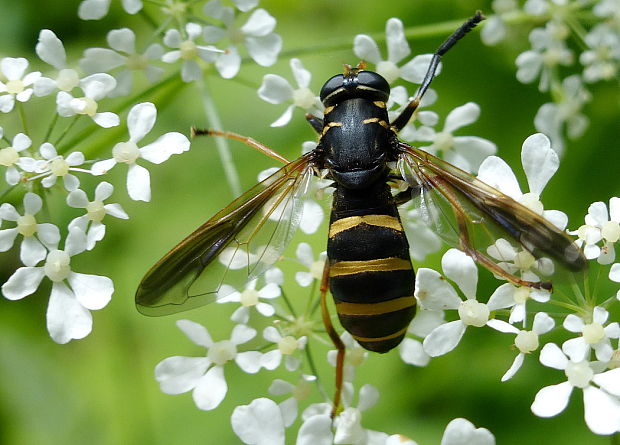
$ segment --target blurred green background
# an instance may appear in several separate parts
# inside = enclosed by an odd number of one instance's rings
[[[233,408],[264,395],[273,377],[287,378],[286,373],[243,374],[234,364],[226,368],[229,393],[219,409],[208,413],[196,409],[189,394],[174,397],[160,393],[152,368],[163,358],[174,355],[200,355],[204,351],[190,343],[174,324],[174,319],[187,318],[205,324],[215,339],[228,338],[232,326],[229,306],[214,305],[175,317],[147,318],[137,313],[132,298],[143,273],[168,249],[232,199],[211,140],[194,141],[191,151],[160,166],[151,166],[153,202],[146,204],[126,198],[123,167],[113,175],[116,190],[111,202],[120,202],[131,216],[129,222],[107,218],[108,234],[95,250],[75,258],[76,271],[110,276],[117,286],[112,301],[104,310],[93,312],[94,330],[87,338],[59,346],[49,338],[44,324],[49,288],[15,303],[0,298],[0,444],[151,444],[239,443],[228,422]],[[563,374],[537,365],[533,359],[507,384],[499,380],[514,358],[510,337],[470,328],[458,349],[446,357],[435,359],[424,369],[403,364],[395,350],[385,356],[372,355],[358,373],[358,382],[375,384],[381,393],[380,403],[364,415],[364,427],[411,436],[421,445],[437,444],[448,421],[461,416],[494,432],[498,444],[525,444],[543,440],[546,444],[609,443],[609,438],[593,436],[584,424],[580,390],[575,392],[567,410],[554,419],[539,419],[528,409],[539,387],[563,381]],[[522,141],[535,131],[532,122],[536,109],[548,99],[533,86],[516,82],[514,57],[528,47],[526,32],[495,48],[482,45],[477,32],[462,41],[444,60],[443,72],[433,85],[440,97],[433,109],[441,114],[472,100],[483,110],[479,120],[456,134],[481,136],[497,143],[499,155],[508,161],[524,181],[519,162]],[[478,9],[490,12],[490,1],[432,0],[378,2],[365,0],[295,2],[280,0],[260,2],[278,21],[277,30],[284,39],[284,52],[332,43],[349,43],[357,33],[383,34],[387,18],[399,17],[408,27],[464,19]],[[610,81],[592,86],[593,101],[585,107],[592,124],[584,136],[568,143],[561,167],[543,194],[546,208],[566,211],[572,230],[581,225],[589,203],[619,195],[617,174],[620,163],[618,84]],[[111,14],[99,22],[81,22],[76,15],[78,0],[48,2],[42,15],[39,0],[16,2],[1,0],[0,56],[25,56],[35,64],[34,49],[40,28],[52,28],[63,41],[73,62],[87,46],[105,46],[105,32],[119,27],[146,28],[142,19],[120,12],[120,2],[113,1]],[[291,124],[278,130],[268,126],[285,108],[267,104],[258,99],[255,88],[213,76],[207,81],[225,128],[258,139],[290,158],[298,155],[301,142],[315,138],[298,109]],[[162,106],[157,97],[147,98],[158,104],[159,116],[152,138],[167,131],[185,131],[192,125],[207,125],[195,88],[191,86],[173,91]],[[357,63],[350,49],[341,51],[314,51],[300,56],[313,75],[312,88],[317,92],[325,79],[341,71],[342,63]],[[244,189],[255,183],[257,173],[275,162],[239,144],[231,145]],[[287,57],[271,67],[242,66],[240,78],[258,87],[265,73],[277,73],[291,80]],[[413,54],[433,52],[444,36],[410,41]],[[3,283],[19,264],[15,249],[0,260],[0,279]],[[316,252],[325,248],[326,227],[310,239]],[[303,308],[307,292],[292,284],[289,291]],[[482,281],[479,296],[491,295],[495,281]],[[330,389],[331,369],[322,365],[322,377]],[[29,109],[29,120],[39,122],[40,110]],[[435,255],[422,265],[437,268],[439,256]],[[49,114],[40,117],[41,126],[50,120]],[[0,127],[11,124],[2,114]],[[321,363],[324,351],[314,351]],[[76,214],[58,215],[68,221]],[[126,128],[120,128],[120,138],[126,137]]]

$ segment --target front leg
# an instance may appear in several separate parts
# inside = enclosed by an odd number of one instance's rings
[[[311,114],[306,114],[305,116],[307,121],[308,121],[314,130],[319,134],[321,134],[323,129],[324,124],[322,119],[315,116]]]

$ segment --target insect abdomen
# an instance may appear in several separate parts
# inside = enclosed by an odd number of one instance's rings
[[[357,199],[351,190],[341,188],[335,192],[327,250],[330,267],[329,276],[330,287],[341,324],[364,348],[377,352],[386,352],[400,344],[415,313],[414,282],[415,277],[409,254],[409,245],[388,187],[385,183],[379,185],[379,191],[367,190]]]

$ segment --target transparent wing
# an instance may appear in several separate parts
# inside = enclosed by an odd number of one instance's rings
[[[246,192],[184,239],[149,270],[141,282],[136,293],[136,306],[141,313],[153,316],[166,315],[202,306],[224,295],[220,289],[224,283],[238,288],[250,280],[259,276],[279,258],[299,225],[305,192],[313,171],[311,159],[313,153],[308,153],[285,166]]]
[[[400,142],[399,170],[404,179],[413,187],[421,189],[420,203],[423,207],[423,213],[434,229],[451,244],[458,247],[465,242],[470,244],[477,250],[488,248],[481,239],[492,242],[497,236],[492,234],[498,230],[503,235],[507,235],[521,244],[536,257],[548,256],[562,264],[571,271],[578,271],[586,268],[586,260],[579,248],[565,233],[548,221],[511,198],[466,172],[424,151]],[[477,236],[480,232],[484,236]]]

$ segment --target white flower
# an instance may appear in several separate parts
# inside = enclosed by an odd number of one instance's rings
[[[108,12],[111,0],[83,0],[80,4],[78,10],[78,16],[83,20],[98,20],[104,17]],[[141,10],[143,6],[142,0],[121,0],[123,8],[128,14],[135,14]]]
[[[616,197],[612,197],[609,202],[609,213],[607,207],[604,202],[596,202],[590,205],[588,209],[588,213],[585,217],[585,224],[575,231],[569,233],[578,236],[578,245],[583,246],[584,255],[588,259],[592,259],[596,258],[600,264],[609,264],[614,262],[615,258],[615,244],[620,238],[620,198]],[[602,246],[598,245],[602,242]]]
[[[119,117],[115,113],[109,112],[98,112],[98,101],[106,97],[116,86],[116,80],[110,75],[103,73],[96,73],[80,80],[80,87],[84,93],[84,97],[75,97],[71,94],[65,91],[60,91],[56,97],[57,109],[58,114],[63,117],[69,117],[77,115],[86,115],[93,119],[96,124],[104,128],[116,127],[119,123]]]
[[[36,52],[40,59],[56,68],[58,72],[56,78],[42,77],[38,78],[34,83],[34,94],[37,96],[46,96],[57,90],[69,92],[80,85],[80,76],[77,71],[67,66],[66,53],[62,42],[51,30],[43,29],[40,32],[36,48]]]
[[[383,59],[379,51],[378,45],[370,36],[362,34],[357,35],[354,40],[354,52],[356,56],[362,60],[376,64],[376,72],[384,77],[390,84],[399,78],[406,80],[413,83],[421,84],[431,61],[432,54],[417,55],[410,61],[399,67],[397,64],[409,55],[411,51],[408,44],[405,36],[402,22],[397,18],[390,18],[386,24],[386,40],[388,55],[387,60]],[[441,69],[440,65],[435,73],[438,75]]]
[[[491,156],[484,160],[479,169],[478,179],[497,189],[546,219],[562,230],[567,226],[567,216],[562,212],[555,210],[545,210],[540,198],[543,189],[559,167],[559,159],[557,154],[552,148],[549,140],[544,134],[538,133],[528,137],[522,145],[521,160],[530,191],[526,193],[522,193],[515,175],[510,167],[504,161],[497,157]]]
[[[137,160],[141,158],[157,165],[167,160],[174,154],[179,154],[190,149],[190,143],[187,137],[177,132],[165,133],[154,142],[139,148],[137,144],[153,128],[156,119],[157,111],[152,103],[146,102],[134,106],[130,111],[127,118],[128,131],[130,136],[128,141],[117,143],[112,150],[113,158],[97,162],[92,166],[91,170],[94,175],[101,175],[106,173],[118,163],[124,163],[128,165],[127,188],[129,196],[134,200],[150,201],[151,194],[150,187],[150,176],[147,169],[137,164]]]
[[[618,65],[620,62],[620,37],[610,24],[606,23],[599,23],[593,27],[591,31],[585,36],[585,41],[590,49],[582,52],[579,59],[582,65],[584,65],[583,77],[585,82],[592,83],[601,80],[610,80],[616,78],[618,71]]]
[[[303,287],[308,287],[314,282],[320,282],[322,278],[326,257],[326,252],[324,251],[319,254],[318,258],[315,259],[312,247],[308,243],[302,242],[298,244],[296,251],[296,256],[299,262],[307,268],[307,270],[296,272],[295,277],[298,284]]]
[[[202,29],[201,25],[194,23],[187,23],[185,28],[188,38],[184,39],[180,32],[176,29],[169,29],[164,36],[164,43],[169,47],[174,49],[162,55],[161,60],[167,63],[175,63],[180,59],[183,61],[181,69],[181,76],[184,82],[189,82],[199,80],[203,78],[203,73],[198,61],[212,62],[216,60],[217,54],[224,52],[212,46],[197,45],[195,41],[202,33]]]
[[[72,220],[69,224],[69,230],[73,227],[79,227],[87,236],[87,250],[92,250],[97,242],[103,239],[106,228],[102,221],[107,214],[120,219],[128,219],[128,216],[119,204],[104,204],[103,201],[110,197],[113,191],[113,186],[107,182],[100,182],[95,189],[95,200],[89,201],[85,192],[79,189],[72,191],[67,197],[67,203],[70,207],[86,209],[85,214]]]
[[[549,302],[551,294],[548,290],[531,288],[526,286],[516,286],[510,283],[505,283],[496,289],[496,290],[488,301],[494,305],[498,305],[511,308],[509,320],[510,324],[519,323],[526,323],[527,308],[527,303],[531,300],[541,303]],[[528,261],[533,258],[529,252],[522,250],[509,262],[505,262],[511,256],[507,253],[513,247],[506,243],[509,247],[501,250],[499,254],[494,254],[495,246],[500,245],[499,241],[506,241],[504,240],[499,240],[496,244],[488,249],[490,256],[499,259],[504,259],[498,265],[508,271],[518,271],[521,278],[530,281],[539,281],[538,275],[533,272],[528,268],[524,269],[519,268],[527,266],[532,267],[542,260],[534,261]]]
[[[36,162],[32,157],[20,156],[20,153],[27,149],[31,146],[32,141],[28,136],[23,133],[19,133],[13,138],[11,146],[0,149],[0,166],[6,167],[5,178],[6,182],[10,185],[14,185],[18,184],[22,176],[18,169],[28,172],[34,171]],[[0,137],[2,137],[2,131],[0,128]]]
[[[47,276],[53,282],[47,312],[47,328],[52,339],[58,343],[64,344],[73,339],[82,339],[92,331],[92,317],[89,310],[97,310],[105,307],[110,300],[114,289],[112,280],[103,276],[84,274],[72,271],[70,265],[71,257],[85,251],[86,247],[86,235],[78,228],[73,228],[69,232],[65,242],[65,250],[58,250],[57,245],[52,247],[43,265],[38,267],[22,267],[16,270],[2,287],[2,292],[7,299],[18,300],[34,293],[39,286],[43,278]]]
[[[254,400],[248,405],[237,406],[234,410],[231,417],[231,422],[233,430],[243,443],[254,445],[285,445],[284,424],[281,411],[277,404],[271,400],[266,398],[260,398]]]
[[[598,306],[593,309],[589,322],[574,314],[568,314],[564,321],[563,327],[571,332],[580,333],[580,337],[573,338],[566,341],[562,344],[562,351],[574,362],[579,362],[590,359],[590,352],[592,348],[595,352],[596,358],[602,362],[607,362],[611,360],[613,353],[613,349],[611,345],[610,338],[620,338],[620,327],[618,322],[612,322],[605,326],[609,316],[608,311]]]
[[[487,304],[476,301],[475,297],[478,278],[478,271],[473,259],[457,249],[449,249],[442,258],[442,268],[447,278],[455,282],[467,299],[462,300],[452,286],[437,272],[431,269],[422,268],[418,270],[414,294],[420,306],[433,310],[457,309],[459,319],[442,324],[431,331],[424,340],[423,344],[424,350],[429,356],[434,357],[446,354],[457,346],[464,334],[468,326],[482,327],[486,325],[496,329],[490,318],[490,312],[507,306],[504,300],[491,298]]]
[[[430,146],[423,147],[425,151],[438,155],[450,163],[464,170],[471,172],[477,170],[482,160],[496,152],[496,145],[486,139],[474,136],[456,136],[452,134],[457,130],[476,121],[480,113],[480,107],[472,101],[451,111],[447,116],[442,130],[438,132],[429,127],[424,127],[418,130],[415,135],[415,140],[431,142]]]
[[[348,382],[353,381],[357,367],[361,366],[368,356],[368,351],[360,346],[353,338],[350,333],[344,331],[340,337],[346,349],[343,370],[343,379]],[[337,350],[330,350],[327,354],[327,361],[331,366],[336,367],[337,365]]]
[[[112,49],[104,48],[87,48],[84,53],[84,58],[80,60],[80,66],[88,73],[108,72],[117,68],[121,68],[115,75],[117,83],[116,88],[110,92],[109,97],[123,96],[130,94],[132,87],[132,72],[143,71],[149,82],[153,83],[158,81],[164,72],[163,68],[151,65],[152,61],[161,59],[163,52],[163,47],[156,43],[149,45],[143,53],[137,52],[135,42],[136,37],[134,32],[127,28],[111,30],[107,35],[107,42]]]
[[[215,63],[216,68],[223,78],[232,78],[238,73],[242,59],[239,54],[239,46],[243,45],[252,59],[261,66],[270,66],[274,64],[282,47],[282,39],[278,34],[273,32],[277,20],[264,9],[260,8],[253,11],[248,19],[244,24],[239,26],[235,21],[235,12],[233,8],[223,6],[220,0],[212,0],[204,6],[204,12],[207,16],[215,18],[222,23],[223,27],[208,25],[204,27],[204,38],[209,43],[219,42],[225,38],[230,42],[225,53],[218,57]],[[243,5],[238,2],[237,7],[245,13],[257,5],[257,1],[253,6],[246,1]]]
[[[79,179],[74,175],[68,172],[72,171],[90,173],[90,171],[76,167],[83,164],[85,160],[83,153],[78,151],[70,153],[66,158],[58,154],[55,147],[50,142],[44,142],[39,149],[42,159],[35,162],[34,172],[38,174],[28,179],[32,181],[42,178],[41,184],[46,188],[50,188],[56,184],[58,177],[62,178],[64,187],[69,192],[78,188],[80,184]]]
[[[296,338],[290,335],[283,336],[275,327],[269,326],[264,329],[263,336],[266,340],[275,344],[277,348],[262,355],[261,362],[261,366],[269,370],[277,369],[284,357],[285,366],[288,371],[293,371],[299,368],[301,361],[298,357],[294,355],[297,351],[303,350],[307,342],[307,337]]]
[[[550,316],[543,312],[540,312],[535,315],[532,327],[532,330],[520,330],[508,323],[497,320],[493,320],[489,323],[493,323],[496,330],[508,333],[516,334],[514,345],[519,351],[511,366],[501,378],[502,382],[506,381],[513,377],[521,367],[524,361],[526,355],[538,349],[539,345],[539,336],[552,330],[555,326],[555,322]]]
[[[256,290],[257,279],[253,279],[248,282],[242,292],[227,284],[223,284],[218,291],[218,303],[226,303],[233,302],[240,303],[240,307],[231,315],[231,320],[240,324],[247,324],[249,320],[250,308],[255,308],[262,316],[270,317],[275,314],[275,309],[271,304],[261,301],[261,299],[270,300],[277,298],[281,295],[280,287],[274,283],[267,283],[262,289]]]
[[[192,342],[207,349],[205,356],[201,357],[189,357],[177,356],[166,358],[155,366],[155,376],[160,385],[161,390],[167,394],[179,394],[192,391],[193,399],[197,407],[202,410],[211,410],[217,408],[224,398],[228,389],[224,374],[224,366],[233,359],[244,372],[254,374],[260,370],[260,353],[255,351],[238,352],[237,347],[255,337],[257,331],[244,325],[236,325],[233,329],[230,340],[225,340],[214,342],[206,328],[199,324],[186,320],[178,320],[177,325]]]
[[[16,100],[20,102],[25,102],[29,100],[33,92],[32,84],[41,76],[40,72],[33,72],[26,74],[28,66],[28,61],[23,58],[15,58],[5,57],[0,62],[0,78],[7,80],[5,81],[0,81],[0,112],[7,113],[13,110]]]
[[[421,338],[425,337],[436,328],[444,323],[444,312],[440,310],[430,310],[420,307],[417,310],[414,318],[408,328],[408,333]],[[406,336],[399,346],[399,353],[402,359],[405,363],[420,367],[427,366],[431,358],[424,350],[422,343],[418,340]]]
[[[492,7],[495,13],[487,18],[480,32],[480,36],[483,43],[490,46],[495,45],[506,38],[507,31],[507,27],[504,21],[504,16],[518,11],[519,6],[515,0],[493,0]]]
[[[34,266],[46,257],[48,250],[52,250],[58,243],[60,239],[60,233],[58,228],[54,224],[48,223],[38,223],[35,216],[42,209],[42,201],[39,196],[28,191],[24,196],[23,201],[24,213],[22,216],[10,203],[5,203],[0,206],[0,220],[13,221],[18,225],[14,228],[0,230],[0,252],[7,252],[13,245],[17,235],[23,235],[23,240],[20,247],[20,259],[25,266]]]
[[[463,418],[455,418],[447,426],[441,441],[441,445],[495,445],[495,439],[492,433],[485,428],[477,428],[470,422]]]
[[[274,104],[290,103],[283,114],[270,125],[273,127],[283,126],[290,122],[295,107],[299,107],[307,113],[313,114],[318,117],[322,117],[324,108],[318,96],[310,90],[311,72],[305,69],[300,59],[294,58],[290,60],[290,66],[298,88],[293,87],[286,79],[278,75],[272,74],[266,74],[258,91],[258,96],[265,101]]]
[[[545,366],[564,371],[568,379],[566,382],[542,388],[536,395],[531,408],[533,413],[540,417],[552,417],[563,411],[567,405],[573,388],[581,388],[583,392],[584,407],[586,424],[595,434],[610,435],[620,430],[620,374],[620,368],[615,369],[600,373],[595,373],[588,361],[574,362],[568,359],[557,345],[548,342],[542,349],[540,355],[540,362]]]
[[[289,427],[296,420],[298,413],[298,402],[308,399],[312,393],[315,385],[316,376],[302,375],[296,386],[281,379],[275,379],[269,388],[269,393],[275,396],[290,394],[291,396],[283,401],[278,405],[282,414],[285,427]]]

